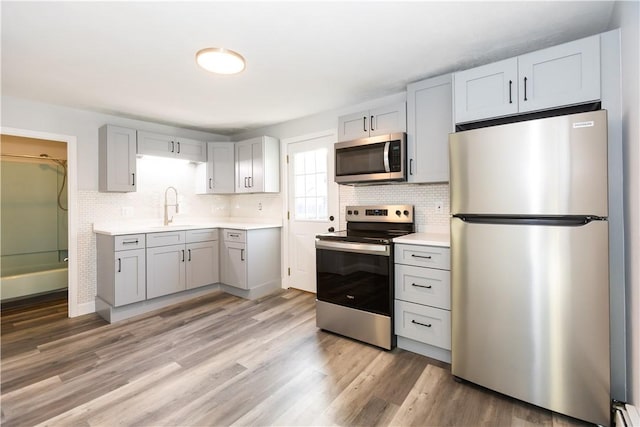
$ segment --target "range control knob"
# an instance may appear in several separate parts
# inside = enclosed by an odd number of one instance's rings
[[[353,212],[350,210],[348,210],[347,213],[348,215],[352,215]]]
[[[405,216],[409,216],[409,211],[408,210],[404,210],[404,212],[403,212]]]
[[[356,209],[354,212],[354,215],[358,215],[359,213],[358,209],[357,211]]]
[[[396,210],[395,212],[397,216],[400,216],[401,215],[401,211],[400,210]]]

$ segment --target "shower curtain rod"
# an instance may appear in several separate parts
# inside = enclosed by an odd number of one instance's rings
[[[68,160],[64,159],[61,159],[49,157],[45,157],[33,155],[17,154],[1,154],[0,157],[4,157],[23,158],[45,160],[58,161],[65,162]]]

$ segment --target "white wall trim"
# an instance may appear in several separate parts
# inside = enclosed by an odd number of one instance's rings
[[[83,304],[83,310],[90,308],[84,306],[89,304],[93,306],[93,310],[86,312],[81,312],[78,302],[79,279],[78,274],[78,181],[77,154],[77,140],[76,136],[65,135],[36,131],[6,127],[0,127],[0,134],[64,142],[67,144],[67,157],[68,171],[67,180],[68,202],[68,252],[69,256],[68,269],[68,313],[69,317],[74,317],[91,312],[95,312],[95,303],[89,303]]]
[[[77,307],[75,316],[81,316],[82,315],[88,314],[96,312],[96,306],[95,301],[90,301],[92,302],[81,303],[83,304],[78,304]],[[70,317],[74,317],[74,316],[70,316]]]
[[[287,273],[287,269],[289,258],[289,221],[286,216],[289,210],[288,199],[289,167],[287,161],[288,149],[288,145],[308,140],[328,137],[332,137],[337,140],[337,129],[328,129],[328,130],[287,138],[281,139],[281,148],[280,146],[281,158],[282,182],[281,190],[282,202],[282,210],[283,224],[281,237],[282,241],[282,288],[286,289],[290,287],[290,279]]]

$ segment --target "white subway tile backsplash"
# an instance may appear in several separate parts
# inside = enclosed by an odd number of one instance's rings
[[[343,230],[346,226],[345,211],[347,205],[390,204],[410,204],[414,205],[416,231],[421,232],[439,229],[448,229],[450,212],[449,205],[449,186],[446,182],[441,184],[402,184],[367,186],[339,186],[340,202],[340,225]],[[441,212],[437,211],[436,206],[441,201],[443,205]]]

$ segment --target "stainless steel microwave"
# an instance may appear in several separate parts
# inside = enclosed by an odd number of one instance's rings
[[[395,133],[349,141],[335,143],[335,182],[339,184],[371,184],[398,181],[406,181],[406,133]]]

